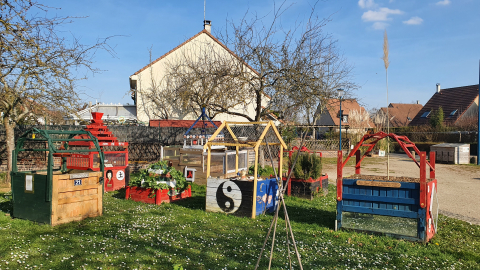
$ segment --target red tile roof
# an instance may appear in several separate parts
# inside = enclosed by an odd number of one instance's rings
[[[164,58],[178,49],[194,39],[202,34],[206,34],[207,35],[211,38],[218,44],[228,51],[229,53],[240,61],[241,61],[249,68],[255,73],[258,75],[258,72],[255,70],[245,62],[232,51],[216,38],[209,32],[208,31],[204,29],[192,37],[176,47],[160,57],[153,61],[149,64],[136,72],[132,75],[138,75],[138,74]]]
[[[156,127],[181,127],[188,128],[192,126],[195,121],[196,120],[151,120],[150,119],[149,126]],[[195,126],[195,128],[202,128],[203,122],[202,120],[199,120]],[[214,127],[209,121],[205,121],[205,123],[207,128],[214,128]],[[221,121],[213,121],[218,128],[221,124]]]
[[[340,104],[339,99],[329,99],[328,101],[327,99],[327,104],[326,109],[327,107],[328,112],[333,120],[335,125],[338,126],[340,123],[340,119],[338,115],[340,108]],[[358,102],[354,99],[344,99],[346,100],[342,100],[341,107],[342,105],[343,114],[345,115],[349,115],[351,111],[355,110],[358,111],[366,111],[366,109],[358,104]],[[344,125],[348,126],[350,124],[342,122],[342,126]],[[374,126],[370,123],[369,124],[370,126]]]
[[[408,126],[414,118],[423,107],[421,104],[412,104],[394,103],[390,103],[388,110],[388,113],[390,117],[390,127],[401,127]],[[387,111],[386,107],[380,108],[386,115]]]
[[[453,88],[443,89],[438,93],[436,91],[431,98],[417,114],[410,124],[415,126],[429,124],[429,120],[432,114],[426,117],[420,117],[426,112],[436,110],[441,106],[444,112],[444,120],[445,124],[454,124],[465,112],[473,103],[478,96],[479,93],[478,84],[474,85]],[[456,110],[457,110],[453,116],[449,115]]]

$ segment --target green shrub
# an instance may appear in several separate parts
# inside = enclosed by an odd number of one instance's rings
[[[258,166],[257,171],[258,175],[259,175],[262,177],[270,177],[270,175],[274,175],[275,174],[273,169],[272,167],[267,165],[265,168],[260,167],[262,166]],[[248,175],[254,175],[254,165],[253,165],[249,167]]]
[[[168,160],[162,160],[150,165],[147,169],[142,169],[139,173],[131,175],[131,179],[128,186],[134,186],[147,188],[158,189],[168,189],[170,188],[167,184],[158,182],[165,181],[169,181],[173,179],[176,181],[176,189],[180,191],[184,190],[189,186],[182,172],[178,171],[173,167],[168,167]],[[149,173],[149,169],[156,170],[163,170],[163,173],[160,175],[150,172]]]
[[[294,177],[300,179],[304,179],[306,180],[311,178],[313,179],[317,179],[321,176],[322,172],[322,167],[321,158],[315,153],[301,153],[293,169]],[[297,154],[297,152],[291,156],[290,160],[290,164],[294,164],[293,163]]]

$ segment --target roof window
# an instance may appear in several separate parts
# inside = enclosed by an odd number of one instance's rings
[[[421,118],[427,118],[431,111],[428,111],[424,112],[421,116]]]
[[[452,111],[449,116],[449,117],[453,117],[456,113],[458,110],[457,109],[453,111]]]

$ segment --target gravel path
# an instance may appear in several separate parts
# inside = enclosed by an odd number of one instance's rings
[[[436,164],[436,176],[438,183],[439,212],[444,215],[454,218],[466,221],[470,223],[480,225],[480,166],[468,165]],[[419,169],[415,163],[404,154],[392,154],[390,157],[390,175],[400,177],[412,177],[419,178]],[[362,174],[387,176],[387,161],[386,157],[373,157],[367,159],[374,159],[374,162],[368,161],[362,168]],[[335,185],[337,171],[336,170],[336,164],[325,164],[323,170],[328,174],[330,183]],[[343,173],[344,176],[354,175],[354,166],[346,166]],[[427,177],[429,176],[427,169]]]

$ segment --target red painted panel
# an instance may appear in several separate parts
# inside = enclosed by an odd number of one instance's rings
[[[152,189],[149,189],[137,187],[132,187],[126,186],[126,199],[132,199],[132,200],[151,204],[155,204],[159,205],[162,203],[169,203],[173,201],[179,200],[191,197],[191,186],[190,186],[180,194],[173,196],[169,196],[169,190],[163,189],[165,190],[157,190],[152,193]]]

